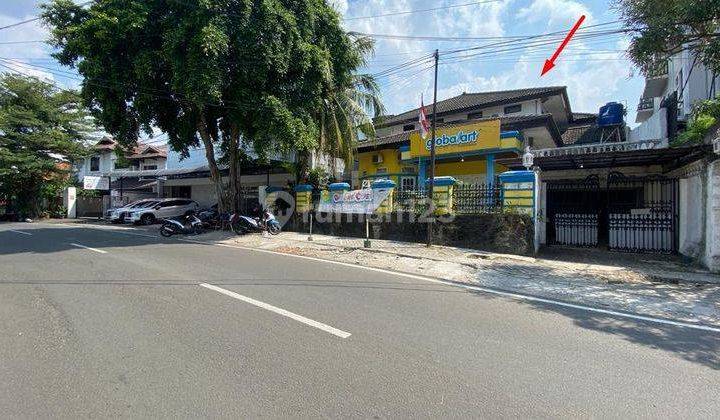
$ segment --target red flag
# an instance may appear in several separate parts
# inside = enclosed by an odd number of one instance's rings
[[[424,107],[423,100],[421,94],[421,106],[419,110],[419,118],[420,132],[422,139],[426,139],[430,130],[430,123],[427,117]]]

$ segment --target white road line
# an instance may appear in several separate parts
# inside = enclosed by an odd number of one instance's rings
[[[7,231],[11,232],[26,235],[31,236],[34,234],[26,232],[17,230],[8,229]]]
[[[80,248],[86,249],[91,251],[103,254],[105,254],[108,252],[106,251],[90,247],[75,243],[70,243],[70,245]]]
[[[177,238],[177,240],[194,243],[240,249],[248,251],[266,253],[307,260],[367,270],[429,282],[507,297],[512,299],[544,303],[556,306],[564,307],[625,318],[704,331],[720,333],[720,327],[716,327],[642,315],[598,308],[532,296],[514,292],[510,292],[467,284],[461,284],[450,281],[407,273],[377,268],[313,257],[285,253],[269,250],[228,244],[224,244],[181,238]]]
[[[269,250],[224,244],[217,244],[187,239],[179,239],[183,241],[241,249],[249,251],[269,253],[279,255],[339,265],[348,267],[357,268],[429,282],[497,295],[515,299],[542,303],[597,313],[638,320],[693,329],[720,333],[720,327],[716,327],[641,315],[598,308],[548,299],[524,294],[493,289],[480,286],[465,284],[412,274],[336,261],[313,257],[285,253]]]
[[[158,235],[153,235],[130,232],[116,231],[115,232],[122,234],[137,236],[151,238],[157,239],[161,237]]]
[[[319,329],[344,339],[349,337],[351,334],[347,332],[340,330],[330,326],[283,309],[251,298],[207,283],[201,283],[200,286],[223,294],[256,306],[278,314]]]

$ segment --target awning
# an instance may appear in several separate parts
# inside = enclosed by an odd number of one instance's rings
[[[198,167],[188,168],[162,169],[152,170],[117,170],[104,173],[102,176],[114,178],[155,178],[199,172],[205,172],[209,171],[207,164]]]
[[[631,142],[594,144],[553,149],[533,150],[534,165],[545,171],[583,169],[611,168],[618,167],[660,165],[666,166],[665,170],[670,170],[698,160],[712,151],[712,147],[708,145],[700,145],[680,147],[663,147],[657,142],[639,142],[635,144]],[[509,166],[522,166],[522,162],[518,160]]]

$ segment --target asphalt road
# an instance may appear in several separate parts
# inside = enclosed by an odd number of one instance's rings
[[[229,248],[95,228],[28,224],[0,224],[0,418],[73,417],[480,417],[651,417],[718,418],[720,414],[720,333],[617,317],[547,304],[510,299],[393,274],[249,250]]]

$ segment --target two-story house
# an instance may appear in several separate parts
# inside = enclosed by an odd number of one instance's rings
[[[106,136],[92,146],[93,153],[75,166],[77,180],[82,184],[86,176],[100,177],[108,179],[109,190],[104,190],[100,193],[109,197],[107,205],[116,206],[139,199],[158,195],[157,177],[147,171],[156,171],[165,169],[167,157],[165,146],[139,143],[133,150],[121,156],[118,155],[119,144],[110,137]]]
[[[585,114],[574,114],[571,110],[566,87],[543,87],[493,92],[466,93],[437,102],[436,164],[435,176],[452,176],[461,181],[469,183],[493,183],[496,175],[518,165],[518,160],[526,147],[542,148],[559,147],[563,145],[563,134],[569,127],[577,124],[576,118],[583,122],[590,118]],[[353,172],[353,184],[357,186],[368,180],[379,178],[388,178],[393,180],[403,189],[423,188],[429,173],[429,143],[419,137],[419,108],[396,115],[386,116],[376,122],[377,138],[358,143],[356,168]],[[427,105],[424,110],[429,116],[432,112],[432,106]]]

